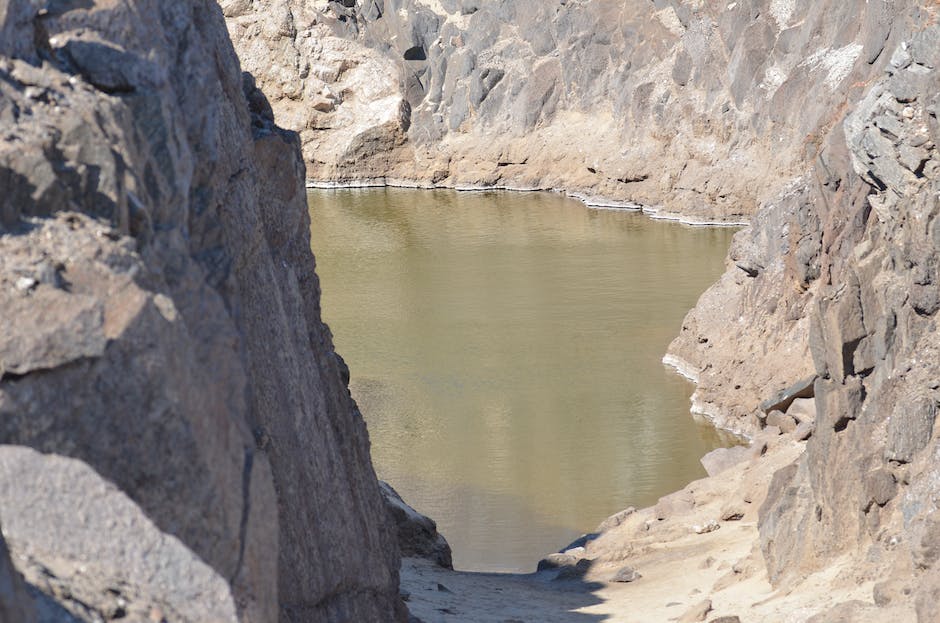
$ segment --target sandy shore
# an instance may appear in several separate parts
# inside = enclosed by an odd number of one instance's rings
[[[710,477],[689,484],[684,490],[663,497],[655,507],[621,513],[604,522],[582,547],[576,547],[555,558],[563,564],[526,575],[516,575],[447,571],[419,558],[403,560],[401,583],[410,611],[424,623],[597,622],[643,623],[677,621],[706,621],[735,616],[743,623],[801,623],[844,602],[853,601],[853,612],[863,613],[872,604],[873,581],[850,577],[848,560],[830,566],[825,571],[776,588],[770,585],[759,545],[757,517],[774,472],[798,459],[806,445],[786,435],[767,437],[758,436],[743,460]],[[892,612],[896,623],[916,620],[912,605],[898,604]],[[642,576],[628,583],[611,580],[627,566]],[[853,620],[824,617],[818,621]]]

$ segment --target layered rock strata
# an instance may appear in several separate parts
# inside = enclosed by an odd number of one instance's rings
[[[0,444],[0,521],[15,564],[26,575],[34,603],[61,608],[78,621],[134,616],[136,620],[213,621],[392,621],[407,616],[398,594],[398,551],[370,460],[366,428],[346,388],[348,374],[321,319],[304,190],[304,171],[297,136],[276,126],[265,98],[241,71],[218,5],[203,0],[55,2],[41,8],[25,0],[2,0],[0,4],[0,298],[5,325],[0,338]],[[3,550],[0,554],[0,613],[30,607]]]

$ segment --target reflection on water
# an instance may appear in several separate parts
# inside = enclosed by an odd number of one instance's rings
[[[351,388],[369,425],[375,469],[415,507],[435,519],[453,548],[456,567],[469,570],[530,571],[540,557],[592,529],[607,516],[626,507],[644,505],[704,474],[698,458],[720,443],[714,431],[693,421],[689,414],[690,385],[661,366],[662,354],[701,292],[720,275],[732,232],[726,229],[702,229],[655,221],[634,213],[588,209],[576,201],[549,193],[467,193],[389,189],[310,191],[314,246],[323,289],[323,313],[352,372]]]

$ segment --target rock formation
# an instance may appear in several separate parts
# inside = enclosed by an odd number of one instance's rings
[[[822,3],[751,0],[722,4],[669,0],[603,0],[525,3],[509,0],[370,0],[358,3],[299,0],[252,4],[235,0],[224,3],[237,50],[271,95],[274,108],[310,147],[330,143],[346,147],[329,152],[305,151],[309,177],[320,182],[557,188],[599,203],[637,203],[697,221],[741,221],[804,174],[804,162],[885,63],[884,47],[898,41],[892,25],[914,17],[897,3]]]
[[[318,285],[311,248],[298,137],[275,126],[267,100],[240,68],[218,5],[205,0],[52,2],[41,8],[26,0],[1,0],[0,9],[0,302],[5,324],[0,340],[0,444],[0,522],[15,565],[29,582],[25,590],[0,550],[0,613],[36,608],[49,620],[89,620],[295,621],[402,620],[406,615],[398,594],[398,552],[369,457],[367,430],[346,388],[348,374],[320,317]]]
[[[804,456],[777,474],[761,514],[762,549],[771,578],[777,582],[824,567],[845,554],[853,557],[858,578],[885,577],[875,601],[915,591],[922,621],[938,598],[937,444],[934,426],[938,403],[936,317],[940,302],[937,268],[938,156],[938,64],[940,8],[935,1],[829,2],[750,0],[716,4],[681,0],[521,3],[508,0],[377,0],[321,3],[281,1],[282,31],[265,33],[256,6],[233,2],[227,10],[236,45],[250,59],[259,47],[317,39],[324,51],[344,44],[347,63],[333,62],[334,73],[313,70],[329,53],[300,54],[291,70],[302,84],[315,74],[316,93],[338,92],[296,128],[309,146],[338,135],[350,146],[327,161],[308,158],[309,176],[319,182],[556,188],[599,202],[640,204],[693,221],[751,221],[731,248],[728,271],[689,314],[666,360],[699,384],[692,408],[721,426],[751,436],[765,426],[809,440]],[[367,65],[381,77],[381,96],[374,99],[348,70]],[[356,126],[344,114],[372,99],[387,116],[360,117]],[[276,112],[311,100],[300,91],[272,101]],[[262,81],[277,80],[255,59]]]
[[[940,8],[934,0],[892,2],[563,0],[553,4],[502,0],[297,0],[158,3],[154,0],[50,3],[39,11],[27,0],[0,0],[0,305],[11,329],[0,335],[0,511],[7,550],[0,544],[0,614],[26,619],[143,616],[181,620],[400,620],[406,615],[397,590],[399,552],[369,457],[366,430],[345,386],[348,374],[322,323],[302,186],[304,175],[318,182],[557,188],[596,202],[639,205],[694,221],[752,221],[734,240],[727,272],[688,315],[667,359],[699,384],[692,407],[723,427],[763,438],[781,430],[807,443],[770,481],[759,515],[761,566],[778,586],[841,561],[846,579],[876,583],[868,609],[913,604],[921,621],[931,621],[940,597],[940,442],[934,426],[940,397],[938,370],[940,140]],[[687,499],[679,493],[623,524],[645,532]],[[442,556],[431,527],[405,514],[405,528],[418,526],[431,556]],[[118,552],[97,535],[137,536],[139,541]],[[73,537],[67,549],[47,538],[49,520]],[[849,601],[822,617],[852,617],[862,606]],[[243,77],[225,31],[226,25],[249,72]],[[715,457],[716,479],[739,468]],[[165,562],[162,577],[137,547]],[[719,509],[721,521],[736,521],[737,509]]]
[[[939,400],[937,320],[940,298],[937,269],[940,174],[938,107],[940,88],[940,10],[935,3],[910,3],[908,18],[894,20],[882,70],[824,138],[803,182],[759,211],[751,226],[736,237],[728,273],[703,297],[670,350],[698,374],[697,406],[722,425],[750,432],[762,426],[758,401],[803,378],[795,389],[815,398],[807,409],[804,398],[787,404],[771,399],[788,415],[795,404],[800,417],[815,420],[815,431],[801,460],[777,473],[761,515],[761,543],[771,580],[780,583],[831,564],[841,556],[854,557],[857,580],[879,578],[875,598],[882,606],[914,592],[919,621],[934,620],[940,579],[935,553],[940,537],[936,528],[939,443],[933,429]]]

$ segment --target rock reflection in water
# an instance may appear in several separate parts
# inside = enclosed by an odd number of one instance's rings
[[[576,201],[548,193],[421,191],[390,189],[310,191],[313,243],[323,287],[323,313],[353,374],[351,388],[369,425],[375,468],[413,506],[435,519],[454,549],[455,566],[467,570],[531,571],[536,561],[627,505],[644,506],[702,474],[699,457],[721,443],[715,431],[693,421],[688,412],[692,386],[661,366],[662,354],[700,293],[721,274],[733,230],[693,228],[654,220],[632,212],[588,209]]]

